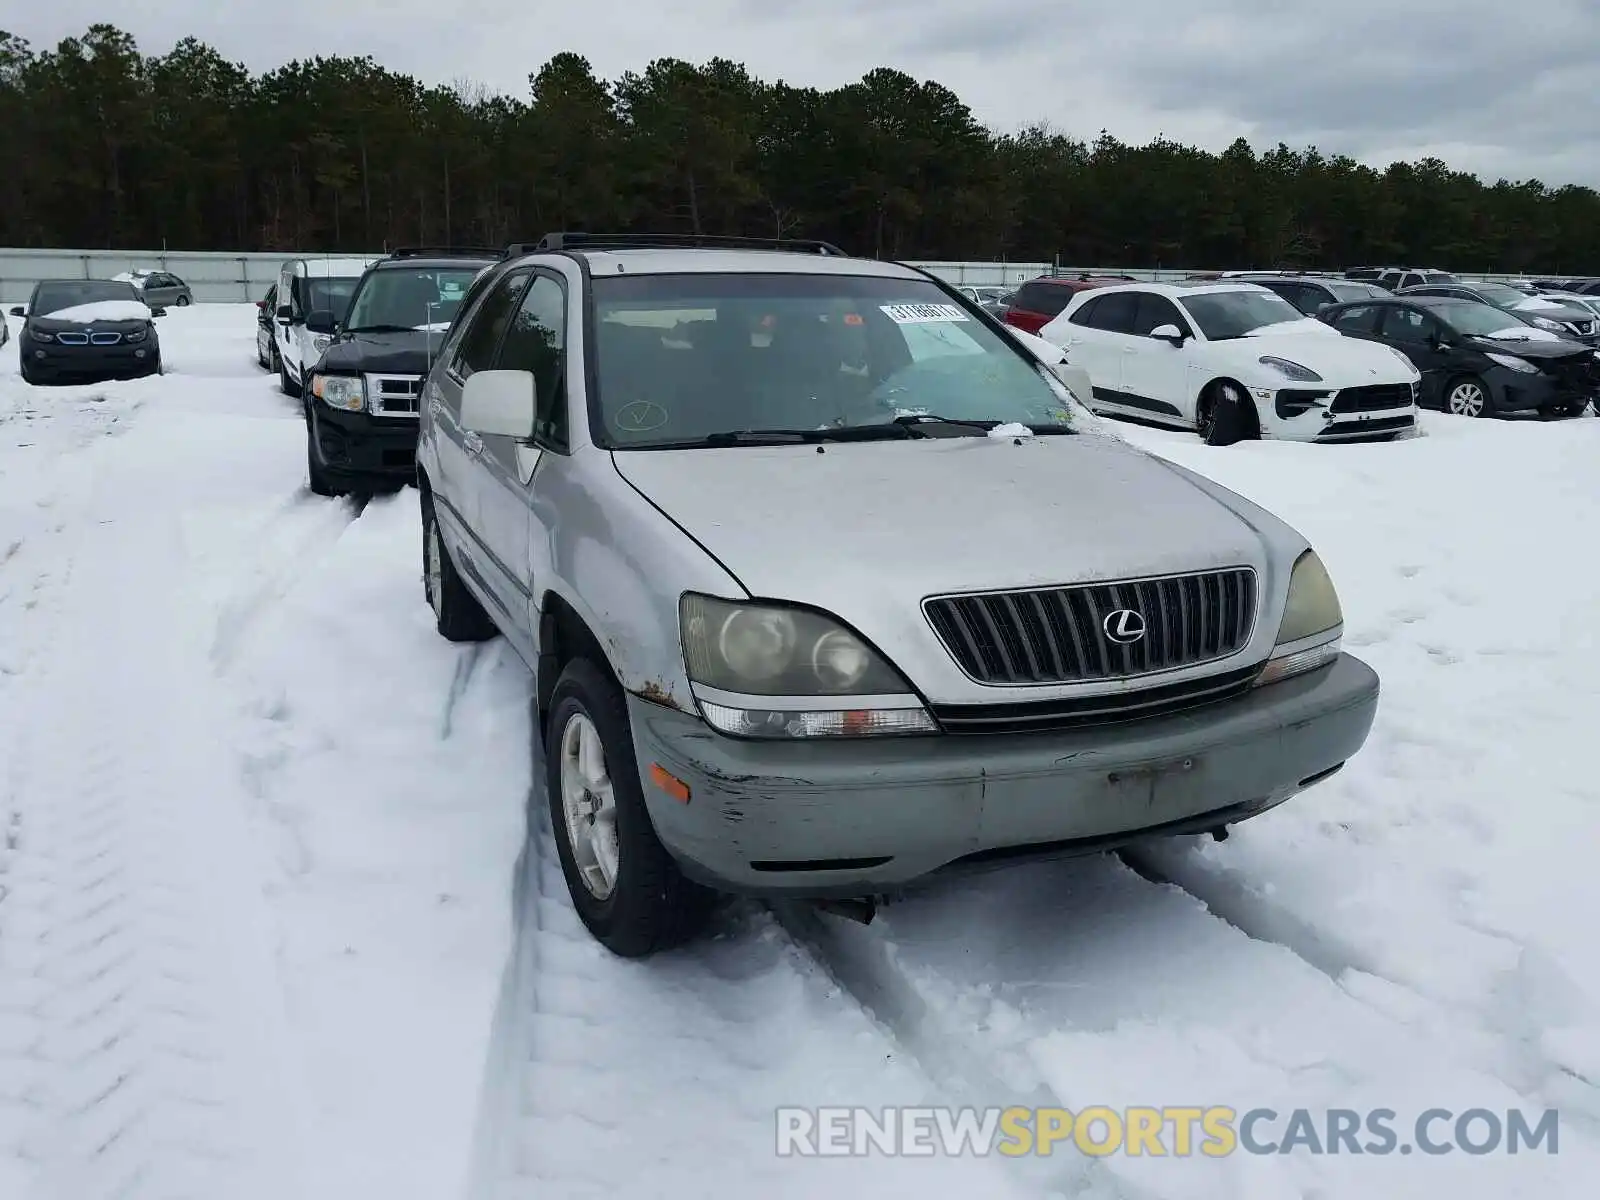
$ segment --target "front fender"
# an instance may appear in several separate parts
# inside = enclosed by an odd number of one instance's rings
[[[552,593],[589,627],[623,689],[642,698],[694,712],[679,634],[679,600],[686,590],[733,598],[749,596],[738,580],[688,535],[619,475],[607,450],[586,449],[570,456],[549,456],[541,466],[541,486],[536,489],[537,527],[548,531],[545,545],[534,547],[533,577],[539,586],[537,602],[541,621]]]

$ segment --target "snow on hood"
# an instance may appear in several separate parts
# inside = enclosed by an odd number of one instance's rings
[[[1339,337],[1343,336],[1340,332],[1324,322],[1308,317],[1283,321],[1264,326],[1248,332],[1245,337],[1270,337],[1313,333],[1323,336],[1330,334]]]
[[[1494,340],[1511,341],[1558,341],[1562,340],[1556,333],[1536,327],[1519,325],[1492,332],[1481,336]]]
[[[101,322],[147,320],[151,315],[151,309],[142,302],[110,300],[75,305],[48,313],[39,315],[40,319],[79,324]]]

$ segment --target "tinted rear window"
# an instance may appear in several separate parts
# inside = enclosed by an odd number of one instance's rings
[[[1053,316],[1059,315],[1073,298],[1074,289],[1059,285],[1032,283],[1023,285],[1013,302],[1016,307],[1028,311]]]

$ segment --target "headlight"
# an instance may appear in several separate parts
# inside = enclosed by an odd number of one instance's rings
[[[149,329],[144,330],[137,330],[129,333],[124,336],[125,341],[131,343],[143,342],[148,337]]]
[[[1485,356],[1497,364],[1510,369],[1524,373],[1535,373],[1539,370],[1536,365],[1520,357],[1492,352],[1485,352]]]
[[[328,335],[315,335],[313,338],[313,349],[319,353],[325,351],[332,344],[333,338]]]
[[[1549,331],[1560,332],[1565,332],[1565,326],[1561,323],[1548,318],[1538,317],[1534,317],[1530,320],[1535,326]]]
[[[1406,367],[1412,376],[1420,378],[1420,374],[1412,360],[1401,351],[1391,346],[1382,347],[1387,350]]]
[[[1273,368],[1289,379],[1299,382],[1322,382],[1322,377],[1311,369],[1295,362],[1274,356],[1264,356],[1258,359],[1259,363]]]
[[[55,336],[51,333],[42,330],[36,329],[30,329],[30,336],[35,340],[47,343],[55,341]]]
[[[937,728],[904,678],[872,648],[833,619],[804,609],[761,603],[741,603],[689,593],[680,600],[680,628],[688,676],[705,720],[721,732],[745,737],[792,738],[938,732]]]
[[[1324,666],[1339,655],[1342,641],[1342,609],[1333,583],[1320,559],[1314,551],[1307,550],[1297,561],[1292,572],[1283,616],[1273,653],[1256,682],[1256,686],[1277,682]]]
[[[331,407],[348,411],[361,411],[365,406],[365,391],[364,380],[357,376],[315,375],[312,381],[312,394]]]

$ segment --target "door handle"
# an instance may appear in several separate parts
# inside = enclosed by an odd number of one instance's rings
[[[478,455],[483,451],[484,445],[481,436],[474,432],[467,432],[463,438],[463,446],[469,454]]]

